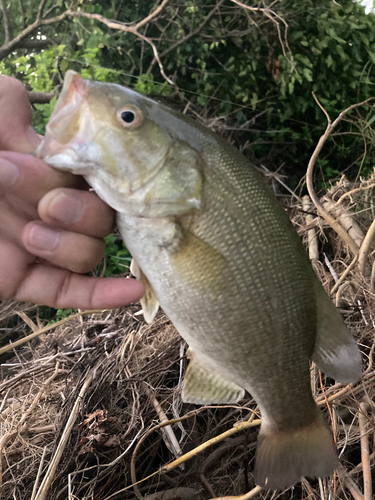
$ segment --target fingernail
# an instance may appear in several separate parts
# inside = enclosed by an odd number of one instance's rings
[[[46,227],[39,224],[35,224],[30,228],[28,240],[30,245],[34,248],[39,251],[51,252],[55,249],[60,239],[60,232],[51,229]]]
[[[48,211],[48,215],[55,220],[61,222],[65,224],[71,224],[77,222],[80,218],[82,214],[83,206],[82,201],[73,196],[60,192],[52,198],[49,204]]]
[[[12,187],[17,181],[20,175],[20,171],[16,165],[4,159],[0,159],[0,187]]]

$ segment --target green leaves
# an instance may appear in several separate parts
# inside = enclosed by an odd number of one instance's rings
[[[223,132],[238,147],[249,144],[246,153],[252,160],[266,162],[271,170],[284,163],[284,172],[299,178],[303,175],[313,148],[325,128],[325,118],[311,96],[313,90],[332,118],[351,104],[375,94],[375,15],[365,15],[363,7],[353,0],[285,0],[277,3],[277,13],[288,25],[286,36],[280,19],[278,26],[260,12],[251,12],[227,1],[212,13],[214,5],[201,0],[169,1],[167,8],[139,31],[151,39],[157,49],[166,74],[176,82],[176,89],[164,81],[150,45],[133,34],[107,27],[96,19],[68,18],[56,25],[44,26],[32,37],[46,37],[52,41],[44,50],[17,49],[0,63],[0,73],[15,74],[35,91],[51,91],[60,83],[62,75],[70,68],[79,72],[86,78],[124,84],[145,95],[173,96],[175,103],[183,109],[188,102],[197,114],[204,107],[204,117],[221,119],[231,130],[230,136],[223,126]],[[104,1],[72,0],[68,8],[113,19],[128,26],[145,18],[159,3],[154,0],[123,2],[119,0]],[[322,163],[321,168],[329,177],[349,164],[356,168],[356,149],[348,135],[333,143],[326,143],[325,150],[330,159],[328,163]],[[20,13],[19,2],[10,2],[16,31],[35,18],[39,0],[24,0],[25,14]],[[36,106],[34,117],[37,130],[41,133],[53,107],[52,103],[45,106]],[[60,1],[52,15],[61,14],[69,3]],[[375,156],[370,148],[368,154],[375,161]]]

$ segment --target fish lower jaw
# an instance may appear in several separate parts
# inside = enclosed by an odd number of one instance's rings
[[[82,176],[90,175],[94,170],[98,168],[97,166],[90,162],[90,163],[81,160],[77,155],[73,154],[67,154],[67,152],[63,153],[44,157],[43,160],[50,165],[55,168],[59,170],[67,171],[71,172],[76,175],[84,175]]]

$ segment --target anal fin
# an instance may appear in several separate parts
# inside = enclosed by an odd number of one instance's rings
[[[182,399],[184,402],[198,404],[225,403],[234,403],[243,398],[245,393],[244,389],[232,382],[225,379],[219,374],[205,365],[203,361],[197,359],[190,349],[189,351],[190,363],[186,371],[182,393]]]
[[[145,274],[143,272],[133,257],[130,267],[130,271],[143,285],[145,289],[145,293],[140,302],[142,307],[144,318],[147,323],[151,323],[158,311],[159,307],[159,302],[155,293]]]
[[[315,347],[312,357],[312,359],[323,373],[339,382],[346,384],[359,380],[362,374],[361,365],[361,355],[355,340],[343,322],[338,311],[318,280],[314,280],[314,284],[317,308],[317,333]]]

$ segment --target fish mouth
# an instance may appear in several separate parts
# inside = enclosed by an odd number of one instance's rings
[[[82,119],[88,109],[88,107],[85,97],[87,82],[76,72],[69,70],[66,74],[62,90],[57,102],[54,110],[47,125],[45,137],[34,153],[38,158],[42,159],[51,165],[62,170],[67,170],[72,171],[77,174],[85,174],[95,166],[92,161],[88,162],[83,162],[79,149],[81,149],[84,142],[80,136],[81,125]],[[87,142],[87,133],[85,138]]]
[[[36,150],[35,155],[57,169],[71,172],[77,175],[83,175],[91,185],[96,176],[110,188],[125,194],[133,194],[151,182],[163,167],[168,156],[173,143],[165,144],[163,152],[159,154],[154,154],[151,160],[142,171],[143,161],[142,153],[135,149],[135,154],[125,154],[125,148],[121,141],[116,140],[116,128],[113,136],[109,135],[112,129],[111,122],[105,127],[97,113],[93,112],[92,82],[84,79],[76,72],[69,70],[66,74],[62,90],[46,128],[46,134],[43,141]]]

